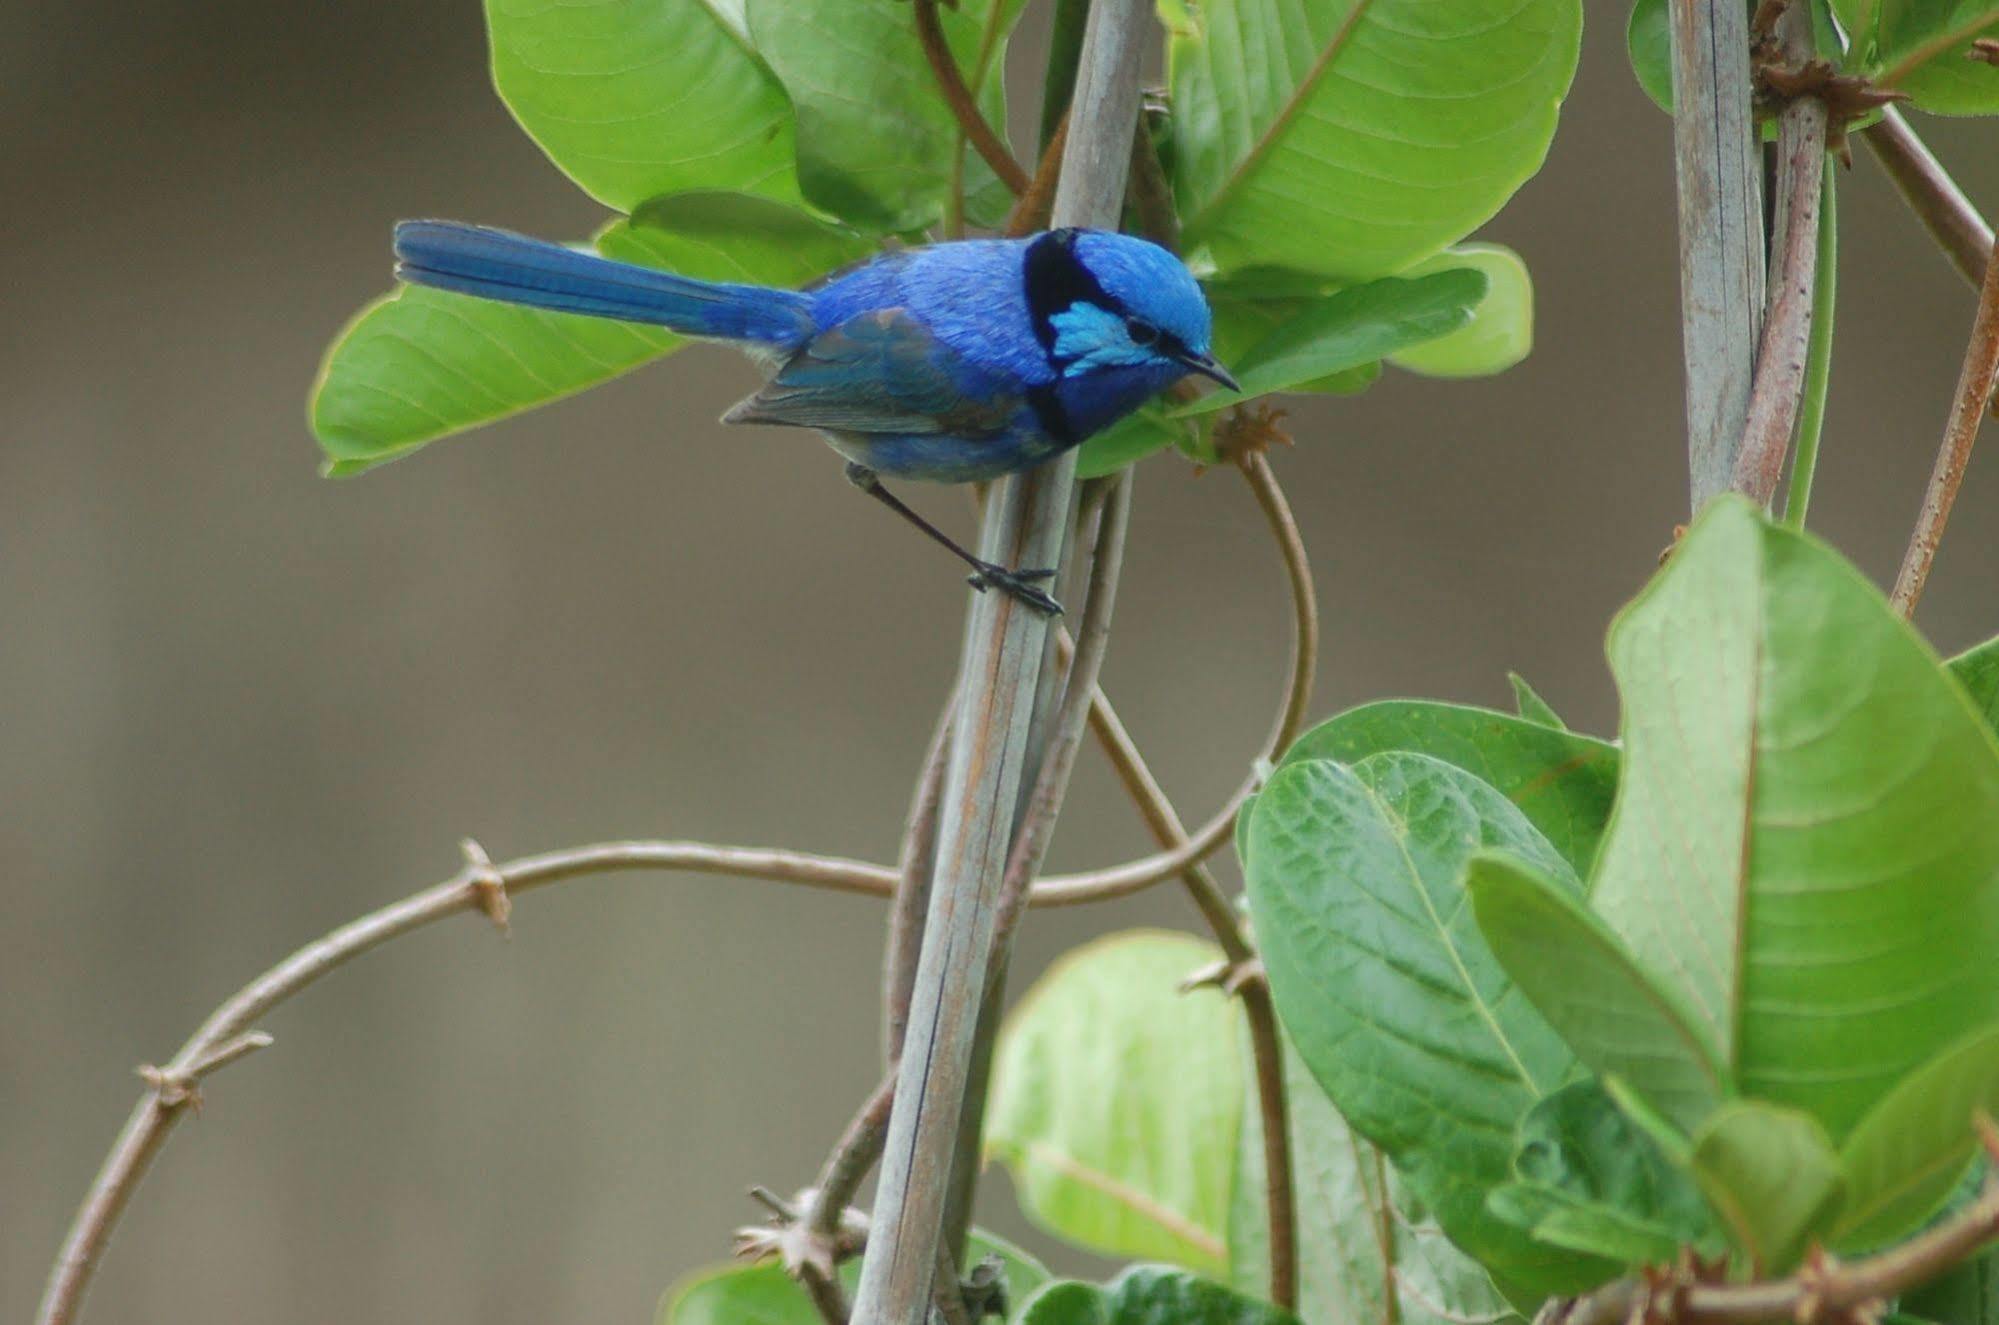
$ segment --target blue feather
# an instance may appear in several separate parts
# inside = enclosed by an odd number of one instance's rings
[[[440,221],[409,221],[395,228],[396,275],[406,282],[533,307],[662,326],[685,335],[793,346],[812,334],[811,299],[795,292],[748,285],[706,282],[596,256],[501,230]]]

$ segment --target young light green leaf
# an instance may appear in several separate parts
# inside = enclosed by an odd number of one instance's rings
[[[1248,293],[1238,284],[1208,291],[1214,320],[1213,354],[1225,367],[1239,364],[1247,353],[1276,330],[1333,292],[1323,278],[1314,278],[1290,289],[1269,293]],[[1382,367],[1377,360],[1290,387],[1289,392],[1342,395],[1361,394],[1379,378]]]
[[[1220,957],[1215,949],[1186,935],[1138,930],[1075,949],[1049,970],[1009,1016],[998,1046],[986,1152],[1008,1165],[1028,1216],[1059,1237],[1105,1254],[1158,1258],[1216,1273],[1224,1269],[1228,1202],[1244,1089],[1239,1016],[1226,998],[1210,988],[1180,993],[1183,978]]]
[[[1433,1218],[1422,1212],[1378,1149],[1352,1132],[1286,1041],[1285,1078],[1298,1244],[1298,1314],[1313,1325],[1374,1325],[1389,1319],[1404,1325],[1497,1325],[1518,1320],[1482,1266],[1451,1244]],[[1255,1105],[1246,1101],[1229,1227],[1229,1283],[1245,1294],[1267,1297],[1270,1270],[1261,1119]]]
[[[861,228],[898,233],[921,229],[942,215],[956,169],[963,168],[966,187],[982,203],[973,219],[996,223],[1009,202],[975,152],[966,161],[955,119],[941,98],[916,34],[910,5],[899,0],[749,0],[747,14],[755,46],[782,82],[797,112],[798,179],[807,199]],[[968,85],[978,92],[989,123],[1005,124],[1002,80],[996,74],[1022,0],[969,0],[963,7],[940,7],[937,17]]]
[[[1823,1127],[1807,1113],[1760,1101],[1735,1101],[1718,1110],[1695,1139],[1692,1161],[1694,1178],[1740,1248],[1750,1256],[1759,1274],[1779,1275],[1792,1269],[1811,1239],[1822,1231],[1835,1213],[1842,1194],[1840,1167]]]
[[[1846,1183],[1846,1201],[1827,1239],[1842,1249],[1867,1248],[1886,1244],[1915,1229],[1944,1203],[1975,1156],[1977,1142],[1972,1120],[1976,1114],[1999,1115],[1999,1025],[1978,1030],[1902,1080],[1856,1126],[1841,1149],[1840,1164]]]
[[[1990,727],[1999,730],[1999,637],[1961,653],[1946,664],[1951,674],[1963,688],[1975,707]]]
[[[1744,1094],[1805,1110],[1838,1142],[1886,1091],[1958,1038],[1999,1018],[1999,830],[1999,746],[1931,652],[1864,577],[1813,537],[1766,522],[1747,502],[1728,498],[1711,507],[1612,630],[1608,654],[1624,700],[1622,786],[1593,887],[1593,904],[1647,970],[1673,989]]]
[[[1489,285],[1484,272],[1462,267],[1412,279],[1387,278],[1344,289],[1310,303],[1229,366],[1242,387],[1241,394],[1220,389],[1171,411],[1174,417],[1206,413],[1366,366],[1396,351],[1430,341],[1466,325]]]
[[[1999,0],[1834,0],[1833,11],[1853,35],[1855,53],[1862,67],[1881,87],[1908,92],[1921,110],[1944,115],[1986,115],[1999,113],[1999,66],[1969,57],[1975,39],[1999,34]]]
[[[1587,877],[1613,803],[1618,779],[1618,751],[1608,743],[1491,710],[1425,701],[1390,700],[1358,706],[1305,732],[1283,756],[1282,764],[1322,758],[1350,763],[1383,750],[1411,750],[1463,768],[1510,799],[1581,877]]]
[[[1438,378],[1474,378],[1495,375],[1521,363],[1532,350],[1534,297],[1531,277],[1523,259],[1515,251],[1495,243],[1458,244],[1402,273],[1410,278],[1453,269],[1478,270],[1487,277],[1488,287],[1466,326],[1437,339],[1389,354],[1390,363],[1407,371]]]
[[[1527,1229],[1539,1240],[1602,1256],[1627,1265],[1669,1262],[1683,1245],[1720,1245],[1711,1214],[1691,1179],[1632,1121],[1598,1082],[1586,1080],[1573,1083],[1538,1103],[1522,1122],[1514,1167],[1518,1182],[1494,1192],[1489,1202],[1494,1211]]]
[[[1627,25],[1627,54],[1637,81],[1644,92],[1656,105],[1670,114],[1673,109],[1673,62],[1670,21],[1666,0],[1634,0]]]
[[[1384,1149],[1450,1238],[1485,1264],[1509,1295],[1565,1291],[1599,1280],[1602,1265],[1539,1245],[1485,1210],[1485,1194],[1510,1178],[1513,1128],[1536,1100],[1559,1086],[1575,1062],[1569,1050],[1513,987],[1474,929],[1460,881],[1465,859],[1482,846],[1515,850],[1575,886],[1573,872],[1509,801],[1462,769],[1422,755],[1384,752],[1347,766],[1319,759],[1281,767],[1257,798],[1250,830],[1248,897],[1273,996],[1299,1054],[1353,1129]]]
[[[409,453],[424,443],[560,399],[671,352],[685,342],[660,328],[525,308],[423,288],[405,287],[369,306],[334,340],[313,391],[310,421],[334,475],[348,476]],[[709,279],[795,286],[869,252],[869,242],[785,206],[747,194],[684,194],[644,205],[633,220],[616,222],[601,231],[594,242],[604,255]]]
[[[1572,890],[1525,861],[1491,853],[1470,861],[1467,884],[1480,930],[1496,959],[1583,1061],[1600,1074],[1617,1076],[1681,1131],[1693,1132],[1728,1093],[1726,1076],[1713,1049],[1673,993],[1632,957],[1619,938],[1578,901]]]
[[[1225,1286],[1170,1267],[1141,1265],[1128,1268],[1104,1288],[1076,1281],[1052,1282],[1024,1303],[1014,1325],[1298,1325],[1298,1318],[1266,1302],[1240,1295]]]
[[[689,190],[730,190],[796,203],[800,197],[793,161],[792,110],[781,86],[749,48],[745,34],[721,4],[705,0],[605,0],[590,4],[549,4],[541,0],[485,0],[495,86],[518,122],[559,168],[596,199],[619,211],[629,211],[647,199]]]
[[[1465,236],[1497,211],[1545,156],[1578,56],[1582,6],[1573,0],[1213,0],[1184,14],[1169,43],[1170,84],[1175,114],[1175,183],[1188,247],[1206,247],[1224,272],[1267,264],[1358,281],[1391,274]]]
[[[1508,672],[1508,680],[1514,692],[1519,715],[1524,720],[1559,730],[1567,730],[1566,725],[1556,712],[1518,672]]]

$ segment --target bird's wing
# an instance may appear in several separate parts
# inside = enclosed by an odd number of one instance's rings
[[[1019,410],[1021,399],[942,343],[903,308],[862,313],[816,336],[791,356],[763,388],[724,415],[725,422],[781,424],[844,432],[973,436],[1003,429]]]

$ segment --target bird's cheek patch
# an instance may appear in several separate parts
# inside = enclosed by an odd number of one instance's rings
[[[1072,376],[1099,369],[1142,364],[1155,357],[1151,351],[1132,343],[1122,317],[1088,301],[1080,301],[1049,318],[1049,324],[1056,332],[1051,354],[1058,360],[1068,361],[1063,375]]]

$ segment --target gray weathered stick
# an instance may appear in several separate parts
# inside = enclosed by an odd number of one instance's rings
[[[1694,510],[1731,485],[1746,419],[1764,301],[1764,253],[1757,145],[1751,111],[1748,15],[1740,0],[1671,0],[1674,59],[1676,169],[1679,207],[1683,341],[1685,363],[1690,491]]]
[[[994,930],[995,907],[1013,835],[1030,743],[1030,727],[1053,624],[1012,599],[993,592],[976,598],[968,628],[964,673],[939,826],[937,864],[871,1232],[855,1307],[855,1325],[924,1325],[930,1308],[946,1191]],[[1095,0],[1086,30],[1054,216],[1057,225],[1117,226],[1139,100],[1139,58],[1149,12],[1142,0]],[[1008,565],[1052,566],[1067,540],[1074,488],[1074,453],[996,485],[988,499],[981,556]]]

